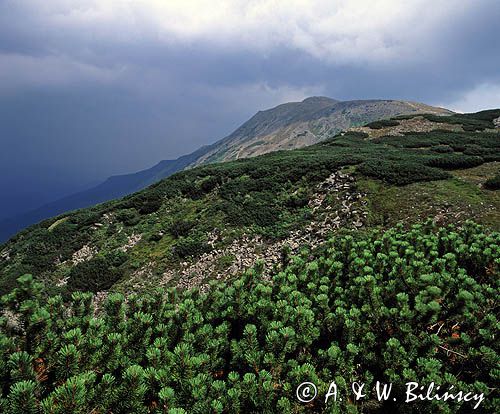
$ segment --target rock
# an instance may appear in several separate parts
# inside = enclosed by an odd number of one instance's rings
[[[59,287],[65,286],[67,283],[69,279],[69,275],[68,277],[65,277],[60,279],[56,282],[56,286]]]
[[[71,260],[73,265],[77,265],[78,264],[89,260],[93,258],[98,252],[96,247],[92,247],[88,245],[84,245],[81,249],[72,254],[72,258]]]
[[[444,224],[446,220],[446,216],[444,214],[440,213],[436,215],[433,220],[434,223],[440,225]]]
[[[208,287],[206,280],[211,279],[227,279],[255,265],[258,260],[264,262],[264,279],[269,278],[269,270],[281,264],[283,247],[288,246],[291,255],[297,254],[305,245],[311,249],[320,245],[328,235],[342,227],[352,226],[356,228],[362,227],[364,223],[364,217],[368,214],[362,207],[368,203],[362,201],[363,194],[356,191],[354,178],[349,174],[334,172],[316,187],[316,191],[309,201],[308,206],[313,210],[312,221],[302,229],[292,231],[286,239],[271,243],[257,235],[252,236],[245,234],[228,245],[222,248],[213,249],[209,252],[203,254],[192,263],[184,262],[180,264],[178,269],[169,269],[162,276],[161,285],[169,284],[173,280],[177,280],[176,285],[183,288],[199,287],[204,292]],[[213,247],[215,242],[219,240],[223,233],[215,229],[206,236]],[[233,261],[221,270],[220,265],[222,257],[234,257]],[[326,198],[333,199],[333,205],[327,205]],[[341,209],[332,206],[342,205]]]
[[[10,250],[5,250],[0,254],[0,258],[6,261],[9,261],[10,259]]]
[[[22,335],[25,331],[24,323],[22,322],[21,315],[20,315],[9,310],[2,310],[1,314],[5,320],[4,322],[5,326],[8,330],[11,330],[16,332]]]
[[[128,239],[126,244],[118,249],[119,250],[125,252],[129,250],[135,246],[142,238],[142,235],[140,234],[132,234]]]
[[[493,120],[493,125],[494,123],[495,128],[500,128],[500,117],[497,118]]]

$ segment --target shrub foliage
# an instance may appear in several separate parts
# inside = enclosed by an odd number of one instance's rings
[[[484,187],[489,190],[499,190],[500,188],[500,172],[493,177],[489,178],[484,184]]]
[[[113,292],[98,306],[90,293],[75,292],[68,304],[59,296],[41,297],[41,285],[28,275],[19,278],[19,286],[2,298],[3,313],[0,336],[0,411],[8,413],[234,413],[371,412],[472,413],[471,402],[422,401],[406,404],[403,399],[383,401],[344,399],[325,408],[323,397],[305,405],[295,399],[295,388],[305,380],[317,384],[320,395],[325,395],[330,381],[335,380],[344,396],[351,381],[365,382],[368,391],[376,380],[393,383],[395,393],[402,392],[405,383],[411,381],[485,393],[482,412],[499,412],[499,403],[492,391],[498,378],[498,320],[495,312],[500,284],[498,276],[500,233],[489,233],[471,222],[460,228],[438,228],[430,223],[404,231],[402,225],[385,232],[354,233],[335,238],[313,253],[306,250],[290,259],[285,267],[263,279],[260,266],[226,283],[214,283],[208,292],[170,290],[125,298]]]

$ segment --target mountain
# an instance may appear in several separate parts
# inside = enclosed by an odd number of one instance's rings
[[[231,160],[259,155],[273,151],[299,148],[319,142],[341,131],[353,126],[359,126],[377,120],[384,119],[399,115],[419,113],[427,113],[441,115],[453,113],[448,110],[419,103],[393,100],[369,100],[339,101],[325,97],[311,97],[299,102],[286,103],[265,111],[260,111],[249,120],[227,137],[218,142],[197,160],[193,165]]]
[[[111,177],[96,187],[63,198],[18,216],[0,222],[0,241],[4,241],[21,229],[29,225],[64,212],[90,206],[130,194],[185,168],[203,164],[249,157],[277,150],[300,148],[320,141],[346,128],[397,115],[418,113],[449,114],[451,111],[418,103],[393,100],[364,100],[343,102],[324,97],[311,97],[299,102],[286,103],[265,111],[260,111],[230,135],[214,144],[200,148],[192,153],[173,160],[163,160],[153,167],[136,173]]]
[[[498,413],[498,318],[500,230],[500,129],[496,128],[499,109],[472,114],[402,116],[350,129],[308,147],[187,169],[123,198],[53,218],[25,230],[0,247],[0,293],[8,293],[0,299],[0,412],[13,413],[302,413],[346,412],[355,413]],[[351,398],[352,383],[367,391],[359,402]],[[330,395],[329,407],[317,395]],[[449,394],[468,396],[450,401]],[[376,388],[391,398],[377,397]]]
[[[317,144],[289,151],[280,151],[224,163],[202,165],[179,172],[140,191],[122,198],[46,220],[21,232],[0,248],[0,290],[8,290],[20,274],[30,273],[58,292],[81,290],[104,291],[110,289],[126,292],[139,289],[150,289],[158,285],[173,285],[183,287],[204,286],[208,281],[239,273],[260,259],[268,269],[282,262],[284,250],[296,254],[303,245],[314,247],[322,243],[326,237],[339,231],[391,226],[401,221],[408,225],[430,218],[443,223],[471,219],[495,229],[500,225],[500,198],[498,190],[500,153],[500,130],[492,123],[500,114],[500,109],[471,114],[443,116],[429,115],[408,115],[375,122],[340,133]]]

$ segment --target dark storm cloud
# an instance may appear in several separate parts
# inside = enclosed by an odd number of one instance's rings
[[[390,98],[414,100],[472,110],[483,101],[490,105],[500,96],[500,28],[500,3],[492,0],[479,1],[457,13],[453,5],[436,7],[435,17],[428,1],[416,1],[410,21],[417,25],[405,28],[398,14],[387,25],[394,24],[396,29],[381,32],[379,43],[370,44],[380,28],[360,25],[359,33],[348,27],[330,34],[328,22],[323,23],[320,9],[307,25],[300,21],[280,30],[289,20],[276,21],[276,30],[261,38],[259,31],[269,30],[270,13],[255,31],[255,41],[239,35],[237,23],[233,29],[217,25],[199,28],[196,21],[186,29],[161,29],[140,13],[123,23],[121,18],[114,18],[112,6],[94,16],[92,8],[80,8],[76,14],[70,1],[47,2],[0,1],[0,174],[7,179],[0,186],[0,191],[11,196],[10,211],[20,199],[27,206],[32,194],[44,194],[47,199],[113,174],[149,167],[161,159],[173,158],[225,136],[255,112],[288,100],[300,99],[311,94],[323,94],[339,99]],[[343,32],[349,42],[359,46],[359,50],[343,43]],[[380,46],[380,56],[370,50]],[[254,30],[247,24],[244,30]]]

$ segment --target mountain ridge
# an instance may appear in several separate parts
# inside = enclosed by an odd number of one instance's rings
[[[114,176],[110,177],[100,184],[87,190],[72,194],[15,217],[0,221],[0,242],[4,241],[23,228],[47,218],[71,211],[125,196],[148,186],[178,171],[204,164],[254,156],[277,150],[300,148],[323,140],[346,128],[397,115],[402,115],[419,112],[425,112],[437,114],[449,114],[451,111],[418,103],[394,100],[367,100],[341,101],[321,96],[312,96],[298,102],[288,102],[266,110],[260,111],[226,137],[173,160],[162,160],[150,168],[133,173]]]
[[[352,126],[361,125],[380,119],[415,113],[452,114],[449,110],[414,102],[395,100],[363,100],[341,101],[324,97],[310,97],[302,101],[283,104],[265,111],[260,111],[232,133],[218,142],[216,146],[201,157],[192,165],[199,165],[209,162],[218,162],[258,155],[276,150],[298,148],[313,144]]]

